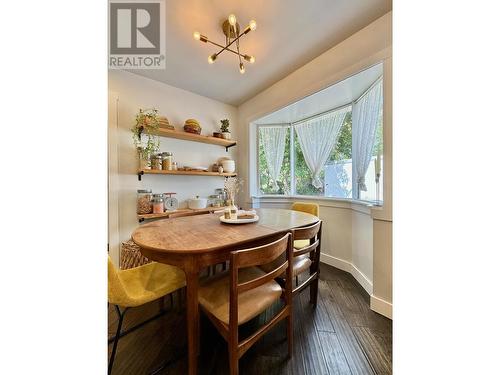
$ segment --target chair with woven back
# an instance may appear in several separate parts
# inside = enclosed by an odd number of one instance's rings
[[[292,272],[291,263],[293,247],[291,232],[272,242],[253,248],[235,251],[230,254],[229,272],[220,273],[204,282],[200,286],[198,298],[201,309],[208,317],[228,344],[230,375],[238,374],[238,361],[252,345],[280,321],[286,318],[287,322],[288,356],[292,355],[293,336],[292,321]],[[249,321],[263,312],[282,297],[284,297],[284,306],[274,317],[249,337],[239,342],[238,333],[238,326]],[[258,266],[272,262],[280,258],[284,259],[271,272],[264,272]],[[274,279],[284,271],[287,275],[284,290]]]

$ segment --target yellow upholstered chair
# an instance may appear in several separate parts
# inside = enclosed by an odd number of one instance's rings
[[[319,217],[319,205],[312,203],[300,202],[296,202],[292,204],[292,210],[297,211],[308,213],[313,215]],[[295,240],[294,243],[294,247],[296,248],[300,248],[308,245],[308,241],[306,240]]]
[[[134,268],[123,270],[117,270],[108,255],[108,303],[115,305],[116,310],[119,318],[117,331],[115,337],[109,340],[109,342],[114,342],[111,357],[108,366],[108,374],[111,373],[119,338],[152,320],[164,314],[164,311],[142,323],[122,333],[121,328],[126,311],[130,308],[140,306],[165,296],[185,286],[185,276],[183,271],[176,267],[154,262]]]

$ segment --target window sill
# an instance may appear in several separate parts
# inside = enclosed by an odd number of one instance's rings
[[[291,203],[298,200],[302,201],[306,200],[318,202],[320,206],[354,210],[355,211],[373,216],[373,211],[379,211],[383,209],[383,206],[376,205],[372,202],[357,200],[355,200],[348,198],[320,197],[297,195],[291,196],[269,195],[262,195],[258,196],[251,196],[252,200],[268,203]]]

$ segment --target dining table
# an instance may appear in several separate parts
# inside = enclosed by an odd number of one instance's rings
[[[242,224],[230,224],[222,223],[219,218],[220,214],[214,213],[192,216],[163,219],[140,225],[132,234],[132,239],[140,248],[143,255],[151,260],[179,267],[184,271],[186,279],[186,314],[188,357],[188,374],[193,375],[197,373],[197,360],[199,348],[199,321],[198,292],[200,272],[210,266],[228,261],[232,251],[258,246],[271,241],[293,229],[314,224],[320,219],[316,216],[303,212],[285,209],[260,208],[255,210],[259,218],[257,222]]]

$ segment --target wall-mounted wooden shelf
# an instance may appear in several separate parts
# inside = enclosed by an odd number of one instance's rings
[[[172,215],[185,216],[193,215],[199,213],[211,213],[215,211],[223,210],[227,207],[209,207],[204,209],[188,209],[190,208],[179,209],[172,211],[167,211],[162,213],[150,214],[138,214],[137,216],[140,223],[145,220],[161,218],[167,218]]]
[[[208,172],[196,170],[187,171],[179,170],[153,170],[145,169],[147,170],[142,170],[138,172],[138,178],[140,182],[142,175],[146,174],[167,175],[183,175],[204,176],[208,176],[229,177],[233,177],[237,176],[237,173],[228,173]]]
[[[234,140],[230,140],[209,136],[199,135],[187,132],[181,131],[172,130],[161,128],[157,129],[159,130],[153,132],[153,134],[160,136],[179,139],[184,140],[197,142],[217,145],[225,147],[227,152],[229,148],[234,146],[238,143]]]

